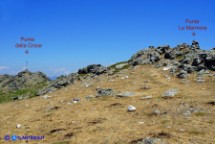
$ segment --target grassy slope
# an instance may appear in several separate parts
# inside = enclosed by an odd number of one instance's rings
[[[4,93],[0,91],[0,103],[4,103],[7,102],[12,101],[14,97],[20,96],[24,95],[22,96],[35,97],[39,89],[47,85],[46,83],[41,83],[39,84],[34,87],[29,87],[15,91]]]
[[[164,73],[169,74],[159,69],[155,69],[149,66],[139,66],[130,70],[124,69],[121,74],[110,76],[108,77],[104,75],[93,79],[90,87],[85,88],[85,82],[80,82],[50,94],[51,98],[46,99],[38,97],[15,102],[5,103],[0,105],[0,112],[1,116],[0,123],[0,143],[6,143],[3,139],[4,134],[31,135],[45,135],[45,140],[38,142],[48,144],[74,144],[98,144],[106,143],[109,144],[125,144],[137,139],[149,136],[156,136],[171,144],[178,143],[186,144],[189,143],[210,144],[215,143],[214,137],[215,135],[215,106],[206,103],[215,100],[215,82],[210,78],[205,78],[206,83],[195,83],[192,75],[188,78],[189,82],[185,82],[179,79],[172,78],[168,80],[164,77]],[[126,98],[119,98],[113,97],[85,100],[85,96],[90,95],[95,95],[96,92],[95,87],[107,88],[111,88],[116,91],[132,91],[136,93],[136,97]],[[178,88],[180,91],[177,96],[171,99],[162,99],[161,96],[165,91],[172,88]],[[193,113],[190,118],[185,118],[181,112],[191,107],[202,110],[199,112]],[[137,107],[137,112],[127,113],[127,106],[131,104]],[[77,104],[68,104],[68,102],[77,97],[81,98],[81,102]],[[151,95],[154,97],[148,100],[140,100],[140,96]],[[164,114],[156,115],[151,115],[152,111],[156,109],[160,110]],[[21,129],[16,129],[17,122],[22,125]],[[142,89],[145,85],[152,88],[148,90]],[[120,79],[126,75],[130,77],[127,79]],[[39,143],[34,141],[30,143]]]

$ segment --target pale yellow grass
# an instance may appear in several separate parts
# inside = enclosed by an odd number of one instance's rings
[[[27,141],[31,144],[48,144],[64,142],[74,144],[126,144],[138,139],[146,137],[159,137],[166,142],[170,144],[187,144],[191,143],[206,144],[211,144],[215,143],[215,106],[206,103],[215,100],[215,82],[209,77],[205,77],[206,83],[198,83],[194,82],[194,75],[189,76],[188,82],[172,77],[169,81],[163,74],[169,74],[161,69],[156,69],[150,66],[138,66],[133,69],[123,70],[118,74],[110,76],[103,75],[92,79],[91,86],[85,88],[85,81],[79,81],[70,86],[49,94],[51,98],[46,99],[39,97],[13,102],[2,104],[0,106],[0,143],[15,143],[11,141],[4,141],[4,135],[10,135],[14,134],[19,135],[44,135],[46,140],[38,141]],[[84,96],[92,95],[96,95],[96,87],[105,88],[111,88],[117,92],[134,91],[135,97],[125,98],[110,97],[104,98],[97,98],[90,100],[86,100]],[[203,110],[202,113],[192,114],[191,117],[185,118],[180,109],[182,104]],[[179,93],[172,99],[164,99],[160,97],[167,89],[175,88],[179,89]],[[127,112],[128,105],[134,105],[138,109],[134,112]],[[81,98],[81,102],[76,104],[68,104],[74,98]],[[153,98],[148,100],[140,100],[141,96],[153,95]],[[156,109],[160,110],[162,114],[153,116],[152,111]],[[22,125],[20,129],[15,128],[18,123]],[[150,89],[146,90],[142,87],[149,85]],[[130,77],[127,79],[121,79],[126,75]],[[51,131],[59,129],[59,131],[51,132]],[[21,143],[27,143],[23,140]],[[51,107],[56,109],[50,110]]]

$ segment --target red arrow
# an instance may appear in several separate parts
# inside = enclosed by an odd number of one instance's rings
[[[25,54],[28,54],[30,52],[27,50],[25,50]]]
[[[194,32],[191,34],[194,36],[197,34]]]

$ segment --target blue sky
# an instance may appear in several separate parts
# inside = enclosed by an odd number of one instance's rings
[[[197,0],[136,0],[0,0],[0,48],[1,52],[0,61],[0,74],[6,73],[15,74],[24,68],[28,59],[30,71],[41,71],[50,76],[70,73],[75,72],[80,68],[90,64],[99,63],[106,66],[117,62],[127,60],[136,52],[141,49],[152,45],[156,46],[168,44],[172,47],[184,42],[191,44],[193,39],[199,41],[202,49],[210,49],[215,47],[215,19],[214,15],[215,11],[215,2],[212,0],[197,1]],[[185,19],[195,19],[200,20],[199,26],[207,26],[208,30],[204,31],[196,31],[197,35],[194,37],[191,35],[192,31],[179,31],[177,26],[185,26]],[[43,48],[37,49],[29,49],[29,54],[24,53],[25,49],[16,48],[15,44],[20,42],[20,37],[32,37],[35,39],[34,43],[41,43]]]

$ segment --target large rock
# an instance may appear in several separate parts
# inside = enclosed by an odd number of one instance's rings
[[[158,50],[153,47],[149,47],[151,48],[140,50],[142,51],[139,51],[130,58],[129,63],[129,64],[134,66],[140,64],[142,65],[147,64],[152,64],[158,62],[160,59],[160,53],[162,53],[162,50]]]
[[[132,105],[129,105],[127,109],[128,112],[132,112],[136,111],[136,107]]]
[[[107,71],[107,68],[99,64],[91,64],[93,65],[88,65],[88,66],[78,70],[78,74],[89,74],[89,73],[98,75],[102,74]]]
[[[168,45],[163,45],[165,46],[161,46],[157,47],[157,50],[161,53],[159,54],[163,54],[170,50],[170,46]]]
[[[185,70],[181,70],[177,76],[179,78],[183,79],[187,77],[187,72]]]
[[[185,53],[181,56],[183,56],[183,59],[179,60],[180,63],[185,64],[191,64],[192,63],[195,56],[195,53]]]
[[[205,66],[209,69],[215,71],[215,53],[214,55],[210,54],[209,53],[205,59]]]
[[[159,53],[155,51],[156,52],[153,52],[148,55],[150,62],[154,63],[159,61],[160,59],[160,54]]]
[[[164,58],[167,59],[174,59],[175,57],[175,55],[173,51],[165,53]]]

